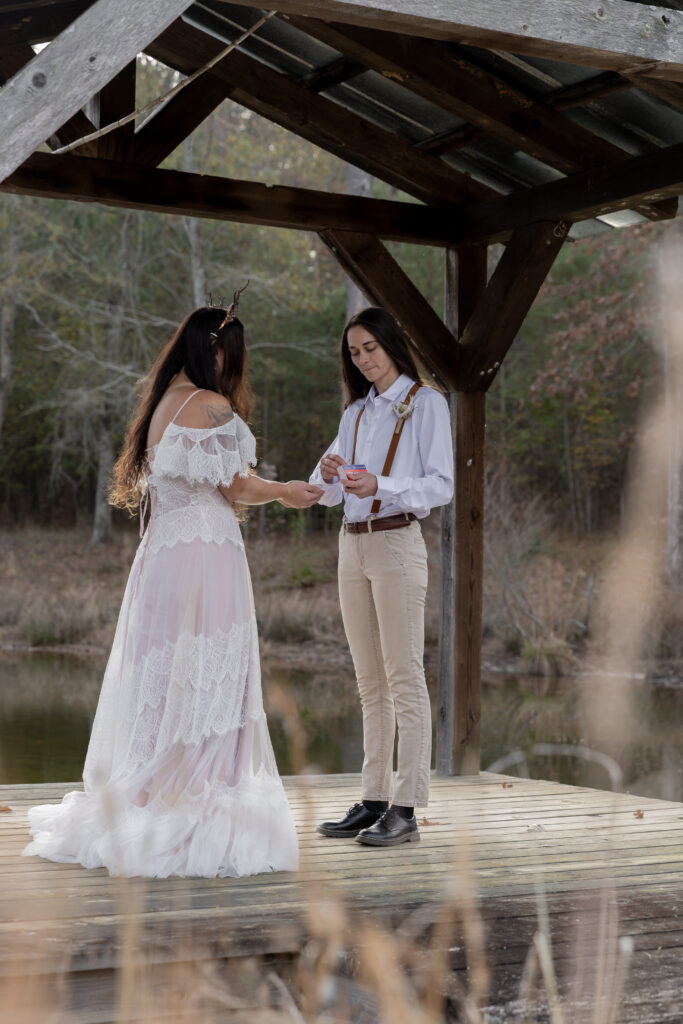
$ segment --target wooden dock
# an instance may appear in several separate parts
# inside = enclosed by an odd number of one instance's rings
[[[46,997],[67,1007],[65,1019],[83,1024],[120,1020],[121,962],[131,953],[165,991],[191,970],[221,969],[240,963],[242,984],[249,975],[245,958],[268,956],[270,964],[295,964],[302,954],[339,944],[362,960],[362,947],[371,941],[363,925],[383,923],[394,940],[425,950],[431,942],[448,950],[451,995],[473,983],[478,930],[482,924],[483,952],[490,973],[489,1020],[523,1020],[519,991],[534,974],[534,958],[529,956],[545,905],[554,966],[562,998],[595,1001],[595,985],[609,989],[630,957],[618,1022],[683,1023],[683,804],[482,773],[478,778],[436,779],[420,842],[384,851],[315,835],[316,821],[343,813],[359,794],[359,777],[350,774],[285,780],[299,831],[302,857],[301,872],[218,880],[191,879],[113,880],[106,873],[19,856],[27,840],[27,807],[56,799],[73,786],[60,784],[4,787],[0,799],[12,809],[0,815],[0,1002],[14,1001],[16,1022],[30,1020],[20,1012]],[[248,1020],[244,992],[230,1008],[200,1020]],[[450,906],[454,916],[448,936],[433,923]],[[407,971],[419,992],[419,962]],[[573,1024],[583,1019],[578,1010],[565,1016]],[[541,1006],[545,999],[542,983],[536,992]]]

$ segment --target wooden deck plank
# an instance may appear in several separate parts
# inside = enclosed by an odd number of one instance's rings
[[[358,775],[313,777],[284,780],[301,840],[301,871],[232,879],[119,879],[98,871],[20,856],[28,838],[28,809],[40,802],[55,802],[78,784],[0,787],[0,800],[13,809],[0,815],[0,977],[42,976],[47,985],[68,960],[71,998],[78,1003],[69,1019],[76,1024],[93,1024],[113,1019],[102,992],[115,992],[115,971],[132,913],[137,929],[136,943],[147,964],[162,972],[183,958],[201,961],[267,953],[296,955],[305,939],[311,912],[324,915],[329,901],[341,898],[357,920],[422,921],[425,927],[435,918],[460,869],[458,860],[466,849],[486,935],[486,952],[493,969],[492,997],[496,1006],[513,997],[537,923],[538,884],[546,894],[559,979],[576,970],[576,921],[588,922],[591,935],[597,934],[597,909],[604,898],[619,916],[621,932],[632,936],[636,952],[620,1024],[636,1021],[634,986],[640,986],[642,1021],[683,1021],[670,981],[683,949],[683,804],[483,773],[479,777],[434,778],[429,808],[417,816],[435,823],[421,826],[421,842],[384,851],[363,847],[351,840],[333,841],[314,834],[317,820],[340,814],[359,797],[360,779]],[[462,952],[452,953],[452,970],[465,974]]]

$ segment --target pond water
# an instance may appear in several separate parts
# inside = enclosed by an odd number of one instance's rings
[[[104,666],[103,660],[44,653],[0,655],[0,784],[79,780]],[[271,734],[280,771],[288,775],[304,762],[308,770],[323,773],[359,771],[362,760],[362,727],[353,673],[335,668],[304,671],[266,663],[263,667],[264,693]],[[581,745],[584,731],[576,681],[494,674],[484,677],[482,691],[482,768],[487,768],[515,750],[528,751],[540,743]],[[624,777],[623,789],[642,795],[683,801],[683,682],[660,688],[640,684],[635,692],[637,709],[631,734],[606,753],[618,763]],[[548,756],[529,756],[525,764],[507,768],[505,772],[609,789],[609,778],[604,768],[555,750]],[[434,679],[429,684],[434,699]]]

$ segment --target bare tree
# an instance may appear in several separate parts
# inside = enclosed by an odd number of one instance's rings
[[[5,199],[8,221],[6,238],[7,242],[2,285],[0,292],[0,438],[2,433],[8,399],[13,377],[13,355],[12,346],[16,320],[17,306],[17,284],[21,229],[17,208],[17,197],[9,196]]]
[[[372,175],[348,163],[346,189],[347,194],[367,197],[371,195],[373,179]],[[362,292],[350,278],[346,277],[346,320],[361,310],[365,304],[365,298]]]

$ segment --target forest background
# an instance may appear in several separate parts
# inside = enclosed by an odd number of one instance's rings
[[[7,196],[0,198],[0,500],[4,570],[0,639],[12,643],[71,643],[110,636],[137,528],[123,513],[112,516],[106,497],[111,468],[134,403],[137,384],[187,311],[250,280],[241,313],[247,329],[251,382],[256,398],[253,421],[263,473],[284,480],[308,475],[335,432],[341,406],[337,343],[347,312],[347,281],[316,234],[119,210],[99,206]],[[683,229],[678,221],[603,233],[565,246],[490,392],[487,407],[487,556],[486,635],[496,640],[498,656],[526,656],[537,668],[557,670],[584,641],[590,629],[592,595],[609,540],[621,527],[625,481],[643,407],[663,376],[653,269],[663,242]],[[343,192],[350,182],[348,165],[227,100],[168,160],[166,167]],[[340,633],[337,619],[317,628],[310,609],[333,608],[333,539],[340,512],[318,508],[303,514],[272,506],[253,511],[246,532],[251,547],[259,540],[255,578],[275,589],[320,590],[312,602],[295,595],[287,621],[270,622],[270,637],[296,643]],[[393,244],[391,250],[438,312],[443,310],[443,249]],[[138,104],[174,83],[170,70],[143,60],[138,73]],[[678,620],[656,640],[660,656],[678,656]],[[373,196],[409,199],[374,179]],[[436,643],[436,611],[428,621],[428,642]]]

